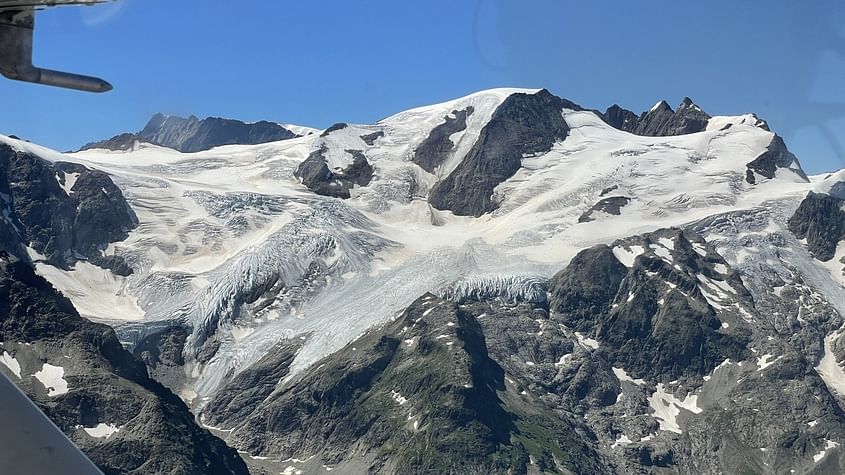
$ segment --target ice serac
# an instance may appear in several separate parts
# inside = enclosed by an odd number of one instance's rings
[[[553,95],[545,89],[534,94],[516,93],[503,100],[481,132],[479,138],[458,166],[445,178],[437,183],[430,192],[429,201],[436,209],[453,211],[456,215],[480,216],[496,209],[497,205],[492,198],[495,187],[512,176],[519,170],[524,156],[548,152],[555,143],[566,138],[569,128],[562,114],[564,108],[579,110],[579,106]]]
[[[235,451],[226,446],[224,442],[198,426],[188,408],[178,397],[150,378],[143,364],[123,348],[110,327],[81,318],[68,300],[34,272],[30,265],[0,251],[0,344],[18,363],[25,378],[14,378],[15,382],[74,443],[106,473],[182,473],[247,474],[246,467]]]
[[[185,153],[204,151],[218,146],[236,144],[258,144],[290,139],[298,135],[278,124],[265,121],[251,123],[215,117],[200,119],[194,116],[186,118],[155,114],[140,132],[133,134],[124,133],[104,141],[86,144],[80,150],[102,149],[126,151],[132,148],[136,142],[143,142],[174,149]]]
[[[97,265],[111,269],[118,274],[125,275],[131,272],[125,262],[115,256],[104,256],[102,252],[109,243],[124,240],[137,224],[137,219],[118,188],[107,174],[75,163],[65,162],[50,162],[25,151],[15,150],[12,146],[0,143],[0,195],[8,216],[3,218],[15,231],[16,239],[5,242],[7,248],[11,242],[27,246],[43,256],[48,263],[66,269],[81,259],[86,259]]]

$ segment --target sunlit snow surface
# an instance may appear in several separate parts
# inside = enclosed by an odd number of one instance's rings
[[[38,270],[69,296],[85,316],[111,322],[129,345],[155,322],[185,321],[195,328],[187,343],[189,358],[218,327],[221,350],[203,367],[191,366],[198,396],[209,396],[228,374],[256,361],[281,339],[308,336],[292,367],[295,373],[373,326],[388,321],[426,291],[461,296],[480,294],[530,299],[544,289],[536,283],[561,269],[580,249],[639,233],[689,223],[719,212],[752,208],[776,198],[800,199],[812,186],[787,170],[779,170],[775,179],[752,186],[745,182],[745,165],[764,151],[774,135],[750,124],[747,116],[718,119],[734,126],[678,137],[640,137],[611,128],[590,112],[563,111],[572,133],[547,154],[523,158],[523,168],[494,191],[501,208],[480,218],[459,217],[430,207],[426,199],[429,188],[459,164],[498,105],[512,93],[535,91],[503,89],[474,94],[457,100],[403,112],[373,125],[352,125],[321,138],[319,134],[268,144],[222,147],[190,155],[146,144],[130,152],[91,150],[65,156],[12,138],[2,140],[48,159],[74,161],[110,173],[141,222],[125,241],[112,245],[104,252],[123,256],[136,272],[126,279],[104,276],[81,265],[68,272],[40,265]],[[374,165],[376,175],[368,187],[354,189],[349,201],[318,196],[303,187],[293,175],[298,164],[319,147],[326,147],[329,165],[345,166],[345,149],[360,149]],[[456,146],[442,167],[432,175],[410,162],[415,147],[451,112],[473,106],[466,129],[450,137]],[[603,215],[591,222],[578,224],[578,217],[601,199],[601,191],[614,186],[612,194],[632,198],[619,216]],[[639,249],[614,249],[626,265],[632,265]],[[385,134],[370,147],[359,136],[379,131]]]
[[[63,367],[50,365],[51,364],[44,363],[41,370],[37,371],[33,375],[45,388],[49,397],[54,397],[66,394],[69,390],[68,382],[64,378],[65,371]]]

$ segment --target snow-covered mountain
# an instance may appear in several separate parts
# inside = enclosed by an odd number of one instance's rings
[[[710,116],[686,97],[674,111],[665,101],[639,115],[614,105],[604,113],[584,108],[544,90],[496,89],[396,114],[374,124],[336,124],[325,130],[258,145],[226,145],[190,154],[139,140],[130,147],[92,146],[73,154],[61,154],[4,136],[3,143],[56,173],[56,200],[75,199],[80,175],[107,176],[130,211],[102,240],[73,242],[52,255],[41,241],[25,238],[23,256],[87,318],[114,326],[123,344],[148,364],[150,373],[179,395],[253,463],[316,472],[338,466],[347,472],[424,473],[451,465],[459,471],[595,473],[679,472],[684,473],[839,473],[845,464],[845,383],[842,317],[845,310],[843,176],[807,177],[783,141],[756,115]],[[17,223],[31,191],[1,188],[7,223]],[[453,432],[465,426],[456,444],[439,463],[429,441]],[[37,219],[29,219],[1,233],[50,235]]]

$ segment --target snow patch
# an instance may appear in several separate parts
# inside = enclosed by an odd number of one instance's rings
[[[612,252],[619,262],[629,268],[633,267],[634,262],[637,257],[645,252],[645,248],[637,245],[632,245],[629,249],[619,246],[613,248]]]
[[[705,382],[710,380],[715,373],[720,369],[725,367],[731,364],[731,360],[730,359],[726,359],[721,363],[714,368],[710,375],[707,375],[702,378]]]
[[[574,332],[575,335],[580,345],[585,348],[592,349],[597,349],[600,347],[600,343],[596,340],[591,338],[585,337],[579,332]]]
[[[841,396],[845,396],[845,372],[837,361],[832,349],[832,342],[840,336],[839,332],[835,332],[824,338],[824,355],[819,364],[815,369],[829,388]]]
[[[632,442],[625,434],[621,434],[615,441],[611,446],[611,448],[614,448],[631,444]]]
[[[67,381],[64,378],[64,368],[59,366],[53,366],[44,362],[41,370],[32,375],[47,389],[49,397],[56,397],[68,393],[69,389]]]
[[[633,383],[637,385],[644,385],[645,381],[642,379],[634,379],[628,375],[624,369],[620,368],[612,367],[612,372],[616,375],[617,379],[621,382],[625,381]]]
[[[69,196],[73,193],[72,189],[77,181],[81,173],[64,173],[64,180],[63,184],[58,174],[56,175],[56,179],[63,191]]]
[[[2,355],[0,355],[0,363],[4,364],[20,381],[21,378],[21,368],[19,362],[12,356],[8,352],[4,351]]]
[[[781,355],[776,358],[771,354],[765,354],[758,358],[757,357],[757,362],[758,370],[761,371],[765,369],[784,357]]]
[[[123,426],[119,427],[113,424],[98,423],[98,425],[92,428],[82,427],[83,430],[90,436],[96,438],[103,438],[107,439],[117,432],[119,432],[122,427]]]
[[[401,406],[407,403],[408,399],[402,396],[398,391],[394,390],[391,391],[391,396],[394,401],[395,401]]]
[[[813,456],[813,460],[817,463],[823,459],[827,454],[828,451],[835,448],[839,446],[839,443],[826,439],[825,440],[825,448],[821,451]]]
[[[678,399],[671,393],[666,392],[662,383],[658,383],[656,387],[656,391],[648,398],[649,404],[654,411],[654,416],[659,422],[660,430],[675,432],[680,434],[682,431],[677,421],[677,417],[682,409],[698,414],[704,410],[697,406],[697,395],[688,394],[682,399]]]

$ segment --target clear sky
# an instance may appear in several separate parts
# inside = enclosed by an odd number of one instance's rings
[[[640,113],[662,98],[675,105],[688,95],[712,115],[756,112],[781,134],[811,174],[845,167],[845,1],[706,1],[424,0],[312,1],[256,0],[125,0],[106,6],[54,8],[37,16],[35,63],[41,66],[99,75],[113,83],[116,90],[100,96],[0,80],[0,130],[61,150],[73,149],[89,141],[140,129],[154,112],[296,123],[321,128],[336,122],[370,122],[414,106],[451,99],[480,89],[503,86],[541,87],[588,107],[603,109],[614,102]]]

